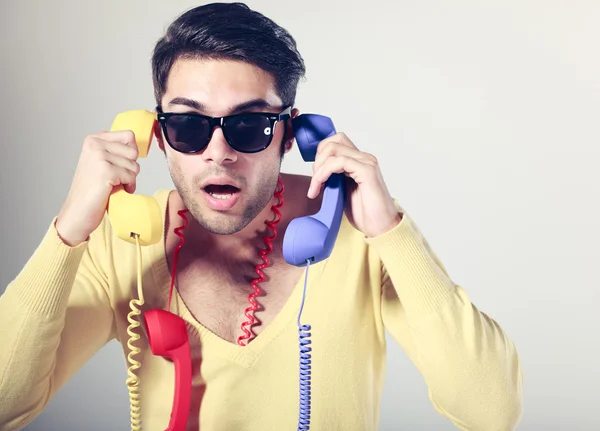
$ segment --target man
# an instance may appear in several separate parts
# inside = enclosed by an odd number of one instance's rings
[[[385,329],[389,331],[424,376],[434,408],[462,430],[514,430],[522,410],[522,373],[516,348],[497,323],[473,306],[463,288],[454,284],[411,219],[390,196],[374,156],[358,149],[342,132],[320,142],[312,177],[280,173],[282,156],[293,149],[294,133],[289,120],[301,114],[294,106],[297,83],[305,71],[293,38],[281,27],[242,4],[210,4],[187,11],[172,24],[157,45],[152,60],[158,119],[154,131],[175,185],[175,191],[159,190],[154,196],[165,216],[164,239],[142,250],[144,310],[168,307],[186,321],[193,365],[192,398],[186,429],[219,430],[291,430],[299,421],[315,430],[376,430],[385,364]],[[34,419],[67,380],[108,341],[117,339],[129,355],[130,300],[137,297],[136,247],[116,237],[105,211],[114,187],[122,185],[130,193],[135,191],[138,152],[134,135],[128,130],[97,133],[86,138],[68,198],[33,256],[0,299],[0,380],[0,428],[18,430]],[[305,268],[285,263],[281,243],[290,220],[319,211],[324,181],[333,173],[345,173],[349,193],[336,245],[329,259],[312,265],[304,279]],[[174,389],[173,363],[151,353],[145,334],[137,342],[139,367],[131,377],[139,386],[140,395],[132,399],[133,429],[164,430],[169,421]],[[302,320],[312,324],[310,409],[299,393],[297,314],[303,303]],[[272,230],[277,231],[265,260],[259,254]],[[256,267],[265,261],[264,282],[256,282]],[[212,127],[204,116],[224,118],[225,125]],[[250,307],[249,296],[258,288],[257,307]],[[170,282],[176,287],[170,307]]]

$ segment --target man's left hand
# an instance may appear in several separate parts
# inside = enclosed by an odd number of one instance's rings
[[[344,173],[351,181],[346,181],[347,199],[345,210],[347,216],[352,225],[367,237],[374,237],[382,234],[394,228],[402,220],[402,215],[398,210],[387,188],[382,176],[377,159],[374,155],[360,151],[344,133],[337,133],[318,144],[313,170],[313,175],[307,196],[312,199],[317,197],[320,193],[326,180],[334,173]]]

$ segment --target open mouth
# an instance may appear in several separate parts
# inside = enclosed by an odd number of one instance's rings
[[[237,202],[240,196],[240,189],[231,185],[224,185],[208,184],[204,189],[206,200],[210,208],[219,211],[227,211],[232,209]]]
[[[229,185],[209,185],[204,188],[205,192],[212,196],[213,198],[218,199],[227,199],[232,197],[232,196],[240,191],[239,189],[233,186]]]

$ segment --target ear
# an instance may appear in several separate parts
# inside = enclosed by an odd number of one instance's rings
[[[284,141],[285,153],[289,152],[292,148],[295,137],[294,131],[292,125],[292,119],[300,115],[300,111],[296,108],[291,110],[291,118],[286,121],[286,128],[284,137]]]
[[[158,143],[159,148],[163,151],[163,154],[165,151],[164,142],[162,134],[162,130],[158,121],[155,121],[153,127],[153,133]]]

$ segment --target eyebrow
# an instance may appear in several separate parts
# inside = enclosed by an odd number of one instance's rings
[[[229,115],[230,115],[251,109],[259,108],[262,109],[273,109],[274,107],[265,100],[260,98],[256,98],[236,105],[229,110]],[[205,104],[202,103],[195,100],[183,97],[176,97],[169,102],[169,105],[182,105],[187,106],[196,110],[200,112],[207,112],[208,110]]]

